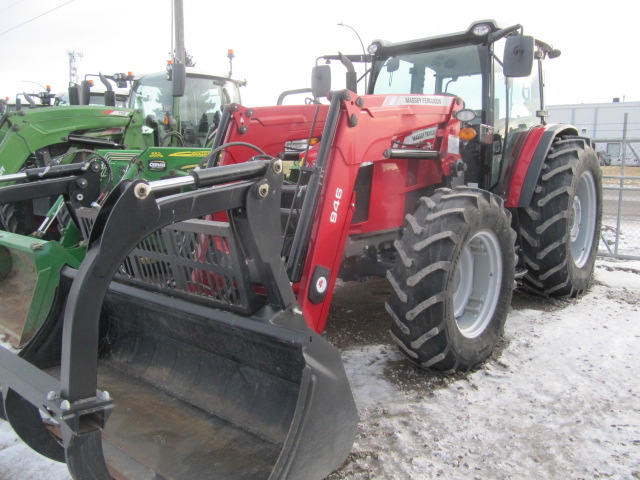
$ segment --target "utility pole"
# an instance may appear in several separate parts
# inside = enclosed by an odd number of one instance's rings
[[[67,54],[69,58],[69,79],[70,85],[74,85],[80,82],[77,69],[77,61],[83,58],[82,52],[78,52],[74,50],[67,50]]]
[[[174,61],[184,64],[186,63],[186,54],[184,42],[184,25],[183,2],[182,0],[173,0],[174,10],[174,28],[175,42]]]

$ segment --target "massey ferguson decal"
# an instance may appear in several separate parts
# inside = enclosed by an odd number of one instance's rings
[[[449,107],[454,99],[453,97],[429,95],[393,95],[385,98],[383,105],[387,106],[400,105],[425,105],[444,106]]]
[[[405,137],[402,143],[406,145],[415,145],[419,144],[423,145],[427,148],[432,148],[433,141],[436,137],[437,127],[430,127],[415,131]]]

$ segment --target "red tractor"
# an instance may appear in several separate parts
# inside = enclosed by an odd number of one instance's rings
[[[467,370],[490,355],[501,335],[516,281],[540,294],[573,297],[586,290],[592,274],[601,220],[601,171],[591,142],[569,125],[546,125],[542,83],[542,61],[560,54],[547,44],[522,34],[520,25],[500,29],[492,20],[475,23],[466,32],[402,43],[373,42],[369,56],[338,56],[349,69],[346,90],[331,92],[329,106],[316,100],[328,92],[328,65],[314,69],[314,100],[306,105],[247,108],[234,104],[224,110],[206,166],[185,176],[154,181],[120,182],[99,210],[78,208],[88,253],[78,269],[64,267],[47,323],[17,356],[0,348],[0,380],[6,417],[20,437],[39,453],[67,463],[74,479],[149,478],[322,479],[345,461],[357,432],[357,414],[339,353],[322,336],[336,281],[386,275],[393,292],[387,304],[392,335],[406,356],[421,366],[446,370]],[[353,60],[371,64],[368,94],[358,96]]]
[[[386,307],[392,319],[390,333],[405,355],[421,366],[447,370],[465,370],[489,356],[501,334],[517,278],[526,288],[544,295],[575,297],[585,290],[593,272],[601,221],[601,172],[590,139],[579,137],[575,126],[545,124],[542,63],[561,54],[544,42],[522,35],[520,25],[500,29],[493,21],[481,21],[461,33],[400,43],[376,41],[369,47],[370,57],[354,56],[325,57],[340,60],[348,67],[346,91],[332,92],[331,107],[315,105],[249,109],[234,105],[225,142],[240,141],[256,145],[269,155],[292,158],[287,145],[310,145],[300,156],[302,166],[296,185],[285,185],[285,252],[289,276],[311,329],[323,332],[336,278],[348,280],[387,275],[394,292]],[[367,96],[358,96],[352,60],[371,62]],[[330,79],[329,65],[314,68],[315,95],[327,92]],[[220,159],[222,165],[245,161],[250,150],[231,145]]]

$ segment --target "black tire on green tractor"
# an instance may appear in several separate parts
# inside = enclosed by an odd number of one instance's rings
[[[0,226],[3,230],[25,236],[32,235],[39,228],[40,224],[33,211],[33,201],[21,201],[9,204],[0,205]],[[68,224],[71,219],[66,206],[62,205],[57,215],[55,225],[53,232],[48,232],[44,238],[48,240],[59,239],[59,234],[58,229]]]
[[[524,278],[524,287],[540,294],[558,297],[576,297],[582,294],[590,283],[595,263],[602,219],[602,174],[596,153],[587,139],[573,136],[558,137],[552,146],[543,166],[530,206],[520,209],[519,217],[523,254],[527,272]]]
[[[24,201],[15,202],[8,204],[0,205],[0,228],[6,231],[26,236],[32,235],[40,226],[43,219],[37,217],[34,211],[34,200],[22,200]],[[65,206],[63,206],[58,213],[55,225],[66,226],[71,219]],[[35,168],[45,166],[33,156],[30,156],[20,170],[21,172],[28,168]],[[48,240],[60,238],[58,232],[44,236]],[[51,197],[51,204],[55,198]]]
[[[0,205],[0,221],[5,231],[22,235],[31,235],[38,227],[37,223],[33,215],[31,202],[27,201],[22,201],[9,204]]]
[[[422,367],[448,371],[467,371],[490,356],[501,337],[513,294],[516,256],[514,249],[515,233],[511,228],[511,215],[503,206],[502,199],[486,191],[467,187],[459,187],[454,189],[440,189],[431,197],[422,197],[416,213],[407,215],[402,239],[395,242],[398,256],[395,266],[387,275],[392,287],[392,294],[386,306],[392,318],[390,333],[404,354],[412,361]]]
[[[0,205],[0,227],[6,231],[22,235],[31,235],[37,228],[35,218],[33,218],[31,202],[25,201],[21,201],[8,204]],[[33,168],[41,166],[33,154],[24,163],[19,172],[21,172],[28,168]]]

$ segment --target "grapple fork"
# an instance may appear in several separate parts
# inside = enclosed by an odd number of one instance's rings
[[[191,479],[210,478],[247,479],[322,479],[341,464],[351,449],[358,421],[355,405],[338,351],[308,328],[294,296],[280,256],[281,244],[279,207],[282,178],[280,161],[271,160],[207,169],[192,173],[192,192],[173,193],[185,179],[148,183],[139,180],[120,187],[108,198],[93,224],[86,258],[78,270],[64,268],[58,298],[45,325],[20,358],[5,350],[0,351],[0,374],[7,415],[17,433],[38,452],[57,460],[64,458],[74,479]],[[222,279],[213,295],[205,294],[210,285],[195,285],[203,269]],[[213,212],[227,212],[228,222],[200,220]],[[215,255],[204,255],[205,245],[223,245]]]

